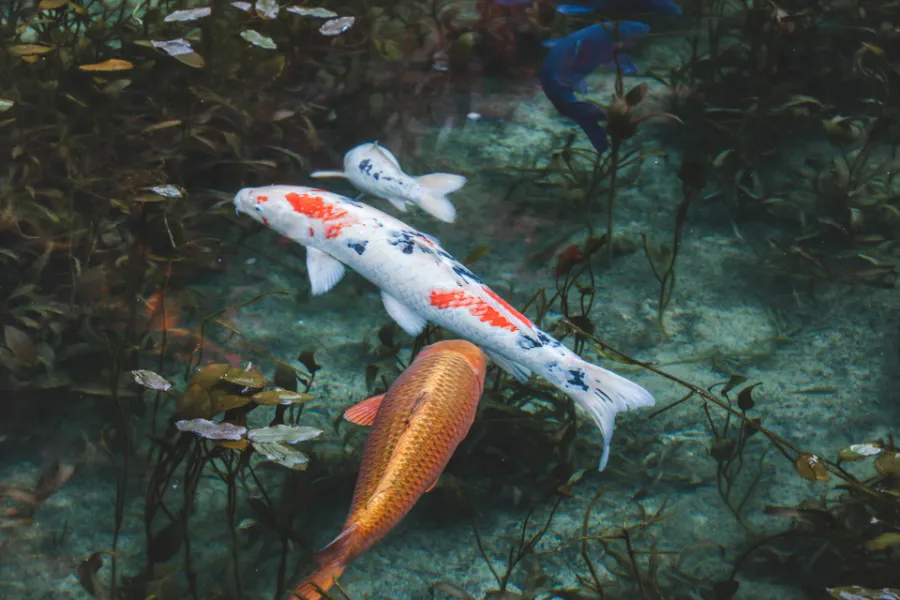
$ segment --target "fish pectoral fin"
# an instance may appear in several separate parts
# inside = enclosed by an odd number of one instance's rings
[[[425,327],[427,321],[407,306],[388,294],[382,292],[382,297],[385,308],[388,313],[407,334],[414,336],[418,335]]]
[[[316,171],[309,174],[311,178],[347,178],[346,174],[342,171]]]
[[[402,171],[399,161],[395,155],[389,150],[375,141],[373,144],[373,151],[378,153],[386,160],[394,165],[397,169]]]
[[[496,353],[491,352],[487,352],[488,356],[502,369],[522,383],[526,383],[531,375],[531,370]]]
[[[390,197],[386,197],[387,201],[398,210],[402,212],[407,212],[407,201],[401,198]]]
[[[349,408],[344,412],[343,417],[347,421],[358,425],[367,426],[371,426],[374,422],[377,413],[385,394],[381,394],[369,398]]]
[[[307,257],[306,264],[311,286],[311,291],[312,295],[320,295],[325,293],[332,289],[342,278],[345,272],[345,266],[339,261],[330,255],[315,248],[307,246]]]

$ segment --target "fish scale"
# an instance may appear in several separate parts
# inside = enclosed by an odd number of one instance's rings
[[[234,200],[236,209],[307,247],[307,268],[313,295],[327,293],[342,279],[346,265],[380,288],[386,312],[410,335],[418,335],[430,321],[480,346],[499,366],[523,382],[534,372],[571,398],[589,414],[604,435],[600,469],[608,460],[616,413],[655,404],[652,395],[637,384],[599,366],[591,364],[538,327],[487,286],[480,278],[444,249],[437,240],[372,207],[326,191],[308,187],[275,185],[240,190]]]
[[[404,518],[423,494],[434,485],[456,448],[471,427],[482,392],[485,372],[485,358],[480,349],[464,340],[437,342],[423,349],[409,367],[397,378],[381,401],[366,442],[350,512],[340,535],[315,557],[320,568],[297,586],[291,596],[305,600],[317,600],[322,597],[316,587],[326,591],[350,562],[378,542]]]

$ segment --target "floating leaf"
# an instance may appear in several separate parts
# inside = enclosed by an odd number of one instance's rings
[[[270,443],[264,442],[252,442],[253,448],[262,456],[267,460],[295,470],[306,470],[309,459],[307,455],[288,446],[275,442]]]
[[[250,430],[247,434],[247,438],[254,444],[258,442],[267,443],[281,442],[289,444],[295,444],[312,439],[321,435],[322,431],[312,427],[300,426],[276,425],[274,426]]]
[[[267,37],[254,30],[245,30],[239,35],[246,41],[254,45],[265,49],[269,49],[273,50],[277,48],[277,46],[271,38]]]
[[[148,189],[161,196],[172,198],[178,198],[183,197],[183,191],[179,187],[172,185],[166,185],[164,186],[157,186],[149,188]]]
[[[322,35],[329,36],[336,36],[346,31],[354,25],[355,21],[355,17],[339,17],[341,18],[332,19],[323,24],[319,29],[319,31]]]
[[[879,535],[874,539],[867,541],[864,545],[867,551],[878,551],[891,549],[900,546],[900,533],[890,532]]]
[[[3,99],[0,99],[0,112],[4,112],[10,109],[14,106],[15,103],[11,101]]]
[[[798,474],[805,479],[812,481],[829,481],[830,477],[825,466],[819,457],[811,453],[804,452],[799,454],[794,463]]]
[[[8,47],[7,50],[12,56],[21,56],[38,55],[48,53],[54,50],[54,46],[49,46],[34,44],[22,44]]]
[[[256,389],[260,389],[264,387],[268,384],[268,380],[263,375],[256,371],[236,367],[230,368],[222,375],[221,380],[229,382],[244,387]]]
[[[255,7],[257,14],[266,19],[275,19],[279,12],[279,8],[277,0],[257,0]]]
[[[246,439],[242,439],[238,440],[223,440],[215,442],[217,445],[223,447],[236,450],[243,450],[248,447],[249,443]]]
[[[231,367],[229,364],[221,363],[222,364],[212,363],[204,366],[194,373],[189,382],[188,386],[199,386],[205,390],[209,390],[219,382],[223,376]]]
[[[231,2],[231,5],[236,8],[245,12],[249,12],[252,8],[252,6],[249,2],[237,1],[235,2]]]
[[[212,400],[208,391],[200,385],[190,385],[178,400],[176,406],[176,415],[184,419],[188,419],[208,417],[212,416]]]
[[[130,372],[133,374],[136,383],[148,389],[165,392],[171,388],[173,384],[154,372],[147,370],[135,370]]]
[[[83,65],[78,66],[80,70],[94,72],[108,72],[129,70],[134,68],[134,64],[126,60],[118,59],[108,59],[108,60],[98,63]]]
[[[183,22],[192,21],[211,15],[211,7],[201,7],[199,8],[181,10],[177,10],[165,17],[164,22]]]
[[[261,405],[296,404],[306,403],[316,397],[312,395],[279,388],[258,393],[252,396],[251,400]]]
[[[67,4],[69,0],[41,0],[38,6],[39,10],[51,10],[59,8]]]
[[[876,458],[875,463],[876,470],[882,475],[892,477],[900,477],[900,454],[895,451],[890,451],[882,454]]]
[[[176,56],[193,52],[193,50],[190,44],[187,40],[179,38],[179,39],[164,41],[159,41],[151,40],[151,43],[154,48],[162,50],[171,56]]]
[[[245,406],[251,401],[251,397],[223,393],[214,391],[210,393],[211,401],[211,415],[215,415],[226,411]]]
[[[328,19],[339,16],[338,14],[325,8],[311,8],[292,6],[294,7],[287,7],[286,11],[303,16],[309,16],[311,17]]]
[[[16,358],[27,366],[33,366],[37,364],[38,358],[37,347],[27,333],[15,327],[7,325],[4,329],[5,344]]]
[[[869,457],[881,454],[884,450],[880,443],[865,443],[863,444],[855,444],[841,450],[838,459],[841,461],[850,462],[862,460]]]
[[[181,431],[186,432],[191,432],[208,439],[219,440],[240,440],[247,431],[246,427],[232,424],[226,422],[218,423],[201,418],[197,418],[189,420],[181,420],[176,422],[176,428]]]
[[[885,588],[878,590],[865,588],[858,586],[849,586],[837,588],[825,588],[833,598],[840,600],[900,600],[900,589]]]

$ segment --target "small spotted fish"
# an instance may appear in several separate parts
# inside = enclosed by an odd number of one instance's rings
[[[456,209],[445,196],[463,187],[467,180],[464,176],[444,173],[436,173],[415,177],[410,176],[403,172],[397,158],[385,147],[374,142],[359,145],[346,153],[344,159],[344,171],[315,171],[310,176],[314,178],[323,178],[334,177],[347,179],[362,192],[388,200],[393,206],[402,212],[407,211],[407,204],[415,204],[439,220],[452,223],[455,219]]]
[[[535,372],[556,387],[587,411],[601,430],[604,440],[600,469],[607,463],[616,413],[626,410],[655,404],[651,394],[638,385],[606,369],[590,364],[538,327],[499,296],[463,264],[442,248],[437,240],[372,207],[324,190],[298,186],[273,185],[239,190],[234,199],[236,209],[307,248],[306,262],[313,296],[326,293],[342,279],[347,265],[379,288],[387,312],[409,335],[418,335],[430,321],[480,346],[498,365],[524,383]]]
[[[369,399],[347,410],[344,417],[351,422],[372,427],[367,439],[350,511],[340,535],[316,555],[317,570],[297,586],[290,597],[305,600],[319,600],[341,574],[350,562],[376,544],[404,518],[423,494],[433,488],[452,455],[471,427],[483,389],[487,359],[477,346],[461,340],[441,341],[423,349],[412,363],[397,379],[386,393]]]

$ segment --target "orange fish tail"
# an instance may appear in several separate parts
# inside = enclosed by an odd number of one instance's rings
[[[344,571],[345,567],[342,563],[334,562],[322,566],[311,575],[302,581],[300,583],[289,596],[289,600],[320,600],[322,596],[321,592],[327,592],[333,585],[335,581]]]

